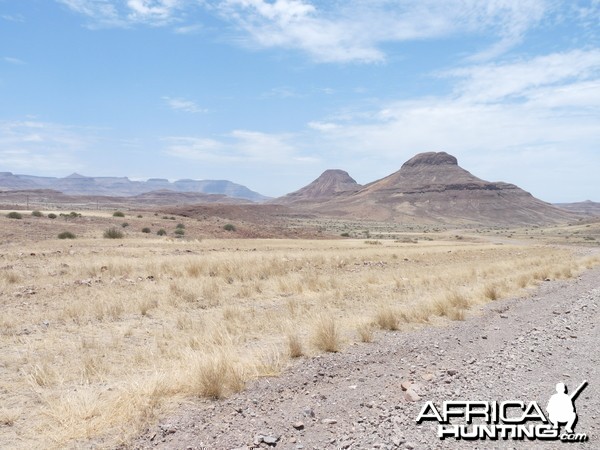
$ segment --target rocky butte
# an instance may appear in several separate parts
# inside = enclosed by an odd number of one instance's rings
[[[536,198],[516,185],[503,182],[491,182],[480,179],[458,165],[457,158],[445,152],[427,152],[418,154],[404,163],[399,170],[386,177],[362,186],[358,185],[346,172],[338,171],[334,174],[326,172],[308,186],[273,201],[284,204],[295,203],[302,208],[327,215],[409,223],[431,223],[501,225],[521,225],[559,223],[577,219],[575,215]]]

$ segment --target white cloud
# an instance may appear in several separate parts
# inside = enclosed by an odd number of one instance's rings
[[[167,105],[173,110],[191,113],[203,113],[208,111],[200,107],[193,101],[181,98],[176,98],[165,96],[161,98],[167,103]]]
[[[78,153],[88,148],[92,140],[91,136],[84,131],[63,125],[31,120],[26,121],[0,121],[0,166],[10,170],[16,170],[42,172],[49,172],[65,170],[73,170],[80,167],[76,162]]]
[[[5,56],[3,59],[6,62],[10,64],[17,65],[22,65],[26,63],[22,60],[18,58]]]
[[[385,60],[385,54],[381,47],[384,43],[439,38],[467,33],[474,34],[492,33],[499,41],[486,52],[488,57],[495,56],[519,42],[528,29],[537,25],[550,10],[549,1],[541,0],[495,0],[483,2],[476,0],[424,0],[417,2],[409,0],[379,0],[375,1],[351,0],[341,3],[312,3],[307,0],[278,0],[271,2],[264,0],[226,0],[220,4],[222,16],[236,24],[248,36],[247,41],[260,47],[276,47],[297,49],[305,52],[319,62],[380,62]]]
[[[219,163],[239,162],[245,163],[289,164],[290,160],[296,160],[301,161],[303,157],[292,142],[293,136],[288,134],[272,134],[246,130],[235,130],[219,139],[192,137],[172,137],[165,139],[166,145],[166,154],[186,159]],[[313,159],[303,156],[307,161]]]
[[[457,94],[475,101],[495,101],[511,97],[525,96],[536,88],[600,76],[600,48],[587,51],[579,50],[536,57],[530,60],[511,63],[483,65],[464,68],[446,72],[446,75],[460,78],[457,89]]]
[[[136,24],[143,24],[157,26],[166,25],[178,21],[181,13],[187,5],[194,3],[187,0],[55,0],[73,11],[89,18],[92,26],[109,27],[124,27]]]

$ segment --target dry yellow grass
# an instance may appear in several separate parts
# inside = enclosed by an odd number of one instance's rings
[[[407,244],[385,241],[376,246],[360,240],[319,241],[265,240],[207,240],[192,242],[126,238],[116,241],[86,238],[67,243],[55,240],[38,242],[29,249],[25,243],[2,244],[0,271],[0,420],[0,448],[74,448],[92,440],[99,448],[110,448],[126,440],[177,400],[189,397],[219,398],[241,389],[251,377],[277,375],[289,358],[321,351],[341,351],[345,342],[374,340],[373,327],[390,330],[467,317],[472,307],[494,299],[517,294],[546,278],[566,278],[598,263],[598,258],[580,259],[570,250],[531,245],[521,246],[442,242]]]

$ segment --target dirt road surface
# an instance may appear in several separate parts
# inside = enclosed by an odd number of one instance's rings
[[[550,281],[542,283],[528,298],[502,300],[488,304],[474,317],[442,327],[431,327],[409,332],[378,333],[374,343],[354,345],[340,353],[298,360],[278,378],[265,378],[251,382],[245,391],[225,400],[187,405],[161,421],[132,444],[133,448],[180,449],[220,448],[344,449],[523,448],[600,449],[600,267],[567,281]],[[575,404],[579,419],[574,432],[587,434],[588,442],[581,443],[505,440],[466,441],[449,438],[442,441],[436,436],[437,422],[416,423],[416,418],[426,401],[431,400],[437,405],[449,400],[536,401],[544,411],[557,382],[564,382],[572,392],[584,379],[590,383],[576,399]],[[414,382],[407,392],[403,390],[402,382]]]

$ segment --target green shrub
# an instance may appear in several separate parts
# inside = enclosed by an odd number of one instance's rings
[[[35,217],[43,217],[43,213],[42,212],[38,210],[33,210],[35,211],[32,211],[31,215]]]
[[[232,224],[228,223],[229,224],[224,225],[223,229],[227,231],[236,231],[236,227]]]
[[[143,218],[143,216],[141,215],[137,215],[137,218]]]
[[[53,213],[49,213],[47,217],[51,219],[56,219],[57,217],[57,215]]]
[[[117,211],[113,213],[113,217],[125,217],[125,214],[124,213],[120,211]]]
[[[22,214],[14,211],[9,213],[8,213],[6,217],[12,219],[22,219]]]
[[[74,218],[80,217],[83,216],[79,213],[73,211],[71,212],[70,212],[68,216]]]
[[[129,226],[129,223],[125,222],[120,225],[124,228],[125,228]]]
[[[175,234],[179,236],[183,236],[185,233],[186,232],[182,229],[179,228],[175,230],[174,233]]]
[[[343,234],[342,232],[340,236],[343,237],[350,237],[350,234],[348,232],[344,232]]]
[[[74,233],[67,231],[66,231],[59,233],[58,236],[59,239],[75,239],[76,237]]]
[[[124,237],[124,236],[123,232],[114,227],[105,230],[103,234],[104,238],[113,239],[120,239]]]
[[[182,223],[178,223],[176,227],[178,229],[185,229],[185,225]]]
[[[173,216],[169,217],[170,220],[175,220],[177,219]]]
[[[147,227],[143,227],[141,231],[144,233],[151,233],[151,229]]]
[[[166,235],[167,233],[164,229],[160,229],[157,231],[157,235],[162,236]]]

